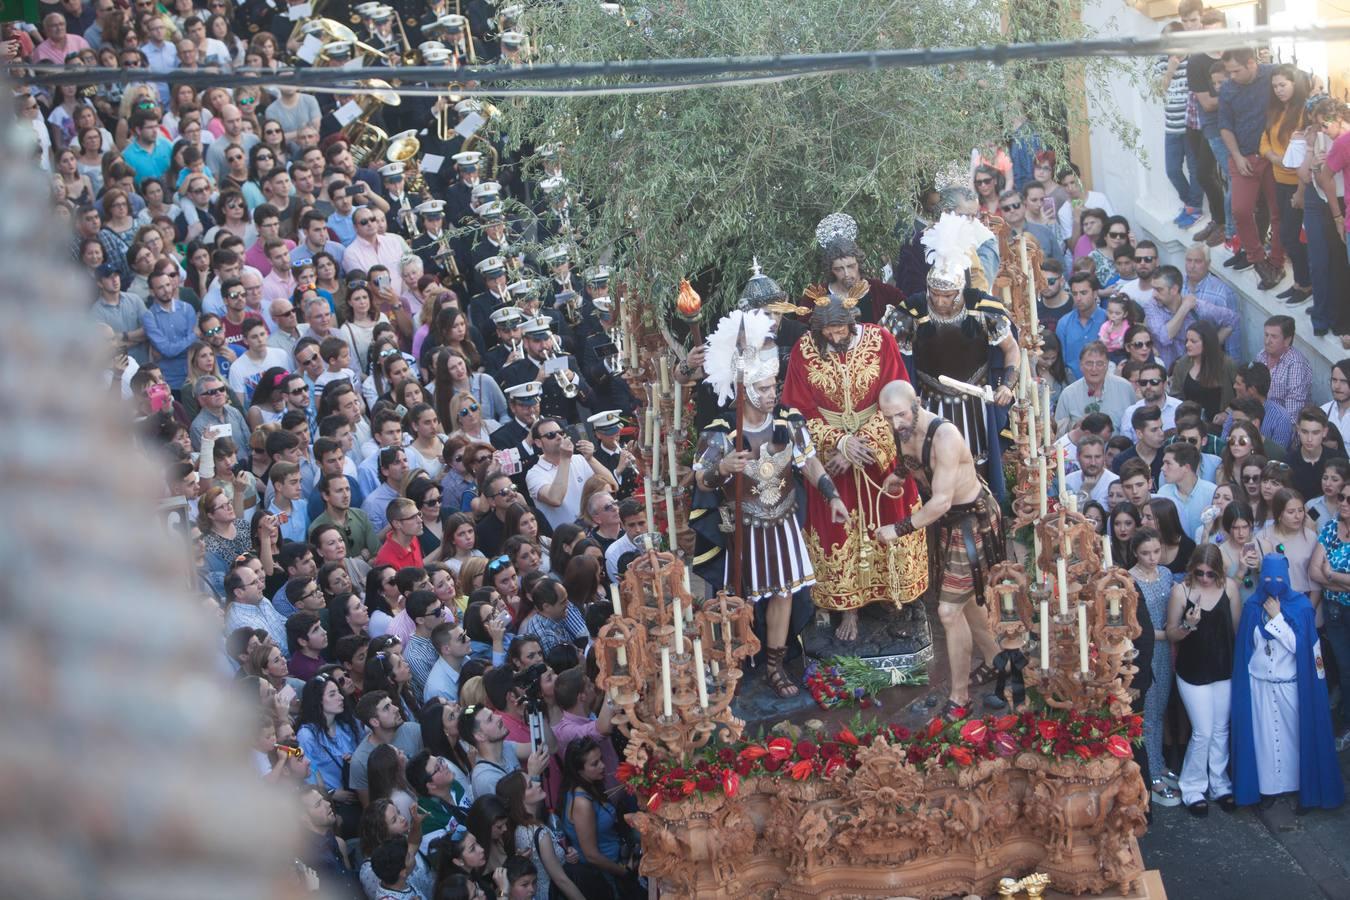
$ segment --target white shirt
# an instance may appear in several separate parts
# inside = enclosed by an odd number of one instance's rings
[[[262,361],[254,360],[247,352],[231,364],[228,378],[230,386],[246,403],[250,401],[254,390],[262,373],[272,367],[288,368],[289,356],[285,351],[274,347],[268,347]]]
[[[1147,300],[1151,300],[1153,296],[1153,290],[1151,286],[1148,288],[1141,288],[1139,280],[1137,278],[1122,282],[1117,284],[1118,292],[1123,295],[1128,297],[1138,303],[1142,304]]]
[[[1167,431],[1175,428],[1175,411],[1181,404],[1181,400],[1166,394],[1161,408],[1163,429]],[[1136,436],[1131,420],[1133,413],[1145,405],[1146,401],[1140,400],[1126,409],[1121,417],[1119,433],[1129,438],[1134,443]]]
[[[566,493],[559,506],[551,506],[539,500],[540,491],[552,484],[560,467],[542,458],[527,473],[526,482],[529,495],[552,528],[575,521],[579,517],[580,502],[584,484],[594,473],[588,461],[578,453],[571,455],[571,459]]]
[[[1104,469],[1090,493],[1091,499],[1096,501],[1109,511],[1110,507],[1108,501],[1109,487],[1120,479],[1111,469]],[[1068,489],[1074,491],[1081,491],[1084,479],[1083,470],[1079,469],[1065,475],[1065,482]]]
[[[1339,412],[1336,401],[1333,400],[1321,406],[1322,411],[1327,414],[1330,421],[1340,432],[1343,439],[1350,439],[1350,417],[1350,408],[1343,414]]]

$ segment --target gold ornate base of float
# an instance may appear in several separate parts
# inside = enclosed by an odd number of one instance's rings
[[[1161,883],[1147,879],[1136,839],[1144,831],[1147,796],[1135,762],[1112,757],[1083,762],[1058,762],[1031,754],[980,763],[967,769],[923,773],[907,764],[895,747],[869,750],[860,768],[827,782],[788,783],[765,779],[746,779],[736,797],[704,795],[629,817],[643,836],[643,873],[658,881],[664,898],[798,898],[995,896],[1000,878],[1040,871],[1050,877],[1048,896],[1061,894],[1160,899]]]

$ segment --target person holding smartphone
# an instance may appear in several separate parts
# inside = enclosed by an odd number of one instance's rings
[[[1183,802],[1190,813],[1201,818],[1208,814],[1208,799],[1213,799],[1228,813],[1236,807],[1228,771],[1230,709],[1236,622],[1240,617],[1242,603],[1237,582],[1224,576],[1224,562],[1217,545],[1207,544],[1196,549],[1189,562],[1184,580],[1174,586],[1169,599],[1166,632],[1168,640],[1177,645],[1175,667],[1179,691],[1192,725],[1192,735],[1186,750],[1179,784]]]

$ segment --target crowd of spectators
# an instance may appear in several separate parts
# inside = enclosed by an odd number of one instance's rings
[[[467,127],[446,141],[433,119],[483,120],[474,100],[387,108],[372,121],[409,125],[428,152],[421,164],[363,157],[343,126],[345,98],[265,86],[233,69],[282,67],[304,40],[293,21],[262,2],[66,0],[45,8],[40,31],[6,25],[5,55],[37,63],[146,69],[143,83],[20,88],[13,99],[39,165],[51,174],[55,214],[69,218],[73,261],[88,277],[91,315],[107,342],[109,399],[124,402],[164,476],[165,513],[192,533],[198,588],[221,607],[220,667],[256,711],[248,741],[259,778],[296,792],[306,867],[332,896],[410,898],[639,896],[636,847],[616,773],[622,745],[589,648],[613,611],[607,599],[645,529],[634,456],[622,440],[636,404],[611,364],[617,351],[608,271],[594,259],[582,273],[560,147],[515,157]],[[1350,672],[1350,469],[1343,440],[1350,417],[1350,359],[1332,367],[1329,403],[1310,404],[1313,367],[1295,345],[1295,315],[1267,318],[1258,355],[1245,357],[1241,301],[1220,267],[1251,268],[1292,307],[1312,300],[1304,329],[1350,334],[1343,172],[1350,166],[1350,109],[1314,92],[1307,74],[1238,49],[1161,61],[1168,171],[1183,203],[1176,224],[1200,229],[1176,264],[1034,138],[1020,132],[970,179],[984,210],[1041,244],[1046,288],[1038,303],[1058,439],[1070,458],[1068,483],[1136,580],[1157,634],[1178,652],[1156,652],[1144,708],[1155,801],[1192,807],[1225,797],[1227,678],[1221,653],[1263,555],[1284,554],[1298,589],[1313,598],[1332,664]],[[435,0],[405,25],[424,54],[458,56],[468,39],[481,57],[511,66],[521,45],[484,0],[470,0],[462,17]],[[392,10],[366,4],[362,38],[386,48]],[[218,88],[153,82],[153,75],[188,70],[220,74]],[[1220,27],[1224,14],[1182,0],[1183,27]],[[1339,689],[1339,748],[1350,745],[1350,692]],[[340,41],[322,47],[330,65],[361,51]],[[695,357],[675,375],[688,385],[699,377]]]

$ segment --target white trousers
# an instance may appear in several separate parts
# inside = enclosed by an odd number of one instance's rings
[[[1189,805],[1206,798],[1207,788],[1210,798],[1218,798],[1232,793],[1231,781],[1228,776],[1231,692],[1231,680],[1226,680],[1204,685],[1193,685],[1178,676],[1177,684],[1191,723],[1192,733],[1185,755],[1179,781],[1183,803]]]

